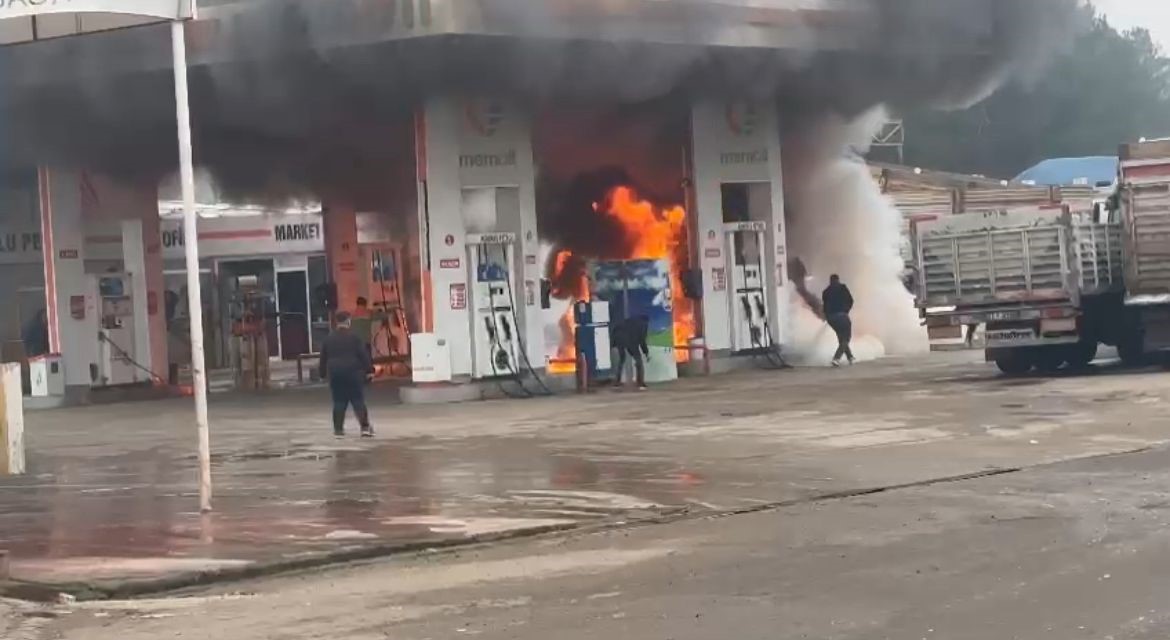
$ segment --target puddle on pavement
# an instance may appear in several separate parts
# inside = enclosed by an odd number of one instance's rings
[[[232,562],[293,557],[346,545],[458,538],[616,518],[620,519],[673,512],[693,504],[710,504],[709,487],[703,473],[657,456],[641,456],[629,450],[564,451],[552,443],[529,438],[469,438],[451,444],[423,438],[370,444],[343,442],[328,446],[297,445],[216,456],[213,466],[216,486],[215,513],[204,517],[194,511],[195,460],[186,452],[146,451],[92,460],[30,455],[30,475],[0,480],[0,547],[11,552],[16,577],[49,581],[162,575],[180,568],[216,568]]]

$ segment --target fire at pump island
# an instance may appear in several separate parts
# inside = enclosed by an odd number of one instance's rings
[[[259,389],[271,383],[273,360],[302,365],[313,358],[341,311],[368,342],[378,376],[419,382],[518,381],[531,392],[550,378],[586,371],[591,379],[615,378],[619,360],[612,330],[636,320],[645,326],[647,381],[737,366],[778,367],[793,361],[826,364],[835,345],[815,295],[838,272],[856,293],[856,350],[861,358],[925,349],[925,330],[902,279],[905,220],[880,191],[859,155],[892,110],[966,100],[966,87],[985,86],[1010,73],[1029,41],[1003,24],[1029,24],[1037,3],[978,2],[988,19],[959,27],[950,17],[955,1],[905,10],[877,0],[788,3],[631,0],[622,3],[406,0],[401,2],[231,0],[205,3],[188,31],[193,128],[198,171],[198,238],[184,238],[180,230],[166,26],[103,30],[117,22],[42,23],[42,32],[93,31],[84,38],[37,41],[4,53],[25,68],[55,68],[53,77],[12,74],[0,106],[8,123],[2,197],[8,214],[0,254],[16,301],[0,317],[10,344],[29,326],[43,327],[45,339],[19,357],[47,357],[53,394],[130,385],[183,386],[189,377],[190,349],[182,337],[192,321],[203,321],[209,369],[234,370],[237,386]],[[198,242],[203,300],[199,310],[186,304],[183,245]],[[947,64],[923,64],[913,53],[888,44],[928,33]],[[870,63],[880,57],[903,71],[887,75]],[[116,96],[137,95],[131,109]]]

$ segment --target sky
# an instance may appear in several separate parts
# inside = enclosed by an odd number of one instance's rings
[[[1149,29],[1165,51],[1170,52],[1170,0],[1093,0],[1099,9],[1108,16],[1112,24],[1121,29],[1125,29],[1133,27],[1143,27]]]

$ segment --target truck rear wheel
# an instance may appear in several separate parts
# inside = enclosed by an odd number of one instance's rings
[[[1033,368],[1033,360],[1030,354],[1023,350],[1016,349],[1002,353],[996,358],[995,362],[1000,371],[1006,375],[1017,376],[1028,373]]]

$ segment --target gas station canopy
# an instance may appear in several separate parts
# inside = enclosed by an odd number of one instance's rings
[[[161,19],[175,20],[192,17],[192,0],[2,0],[0,4],[0,19],[4,19],[55,13],[79,13],[83,12],[112,13],[154,17]]]
[[[194,18],[194,0],[0,0],[0,43],[9,44],[143,25],[165,20],[170,21]]]

